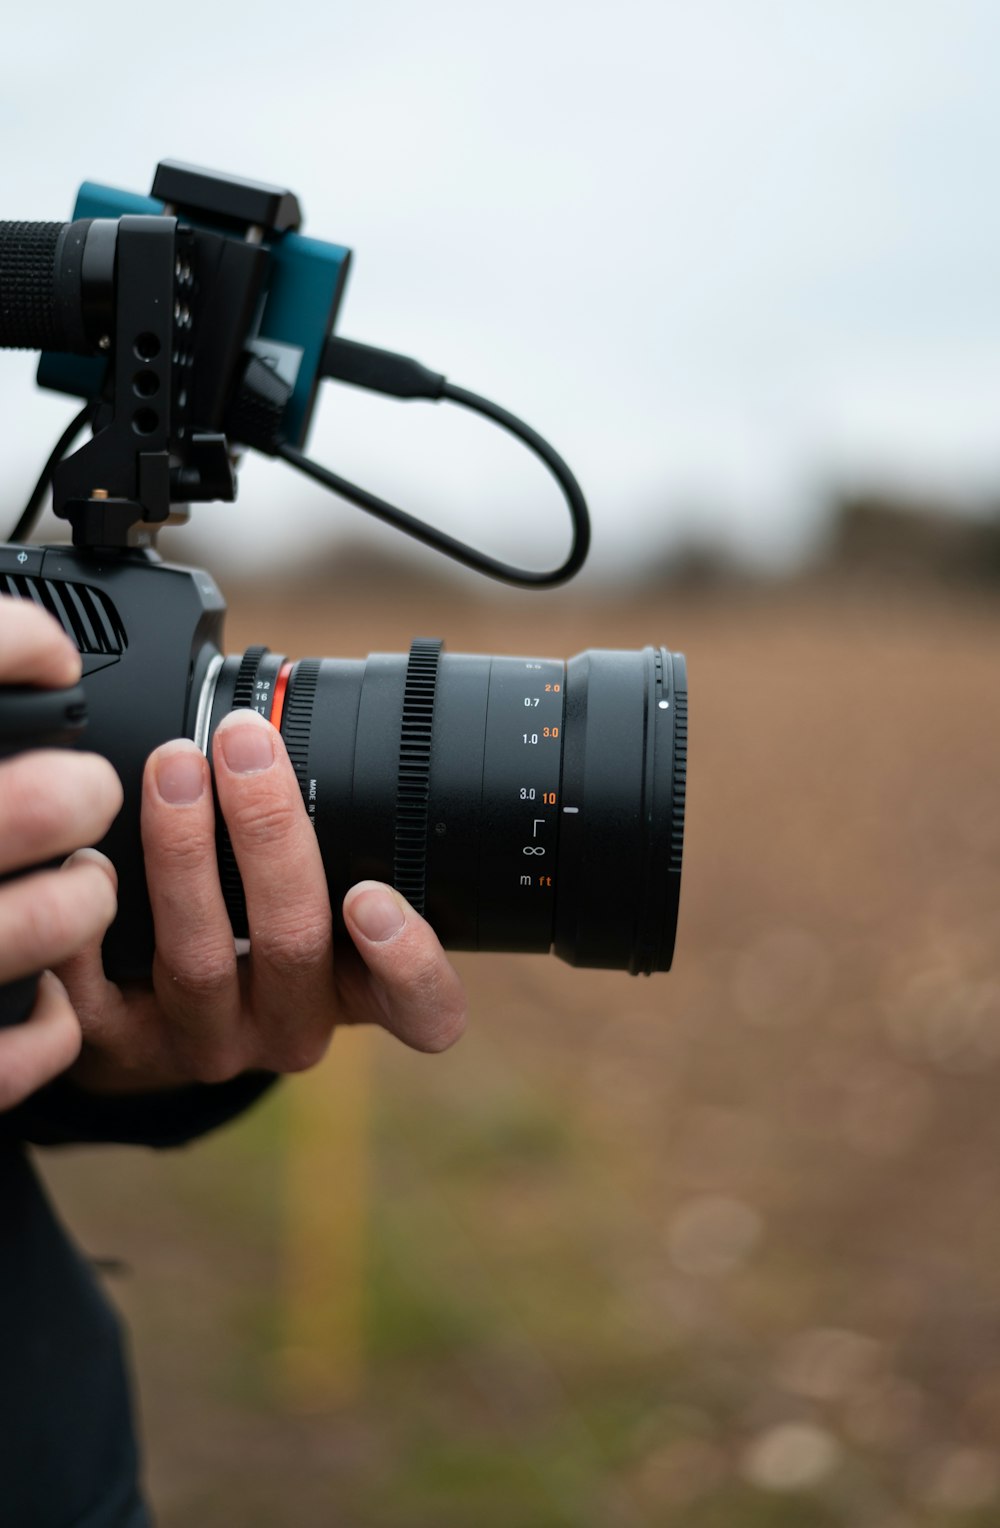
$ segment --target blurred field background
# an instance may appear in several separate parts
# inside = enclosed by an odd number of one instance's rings
[[[108,1279],[133,1334],[152,1494],[163,1528],[989,1528],[1000,1524],[1000,204],[990,190],[1000,143],[1000,10],[988,0],[847,0],[794,7],[777,0],[506,0],[502,19],[464,0],[284,0],[279,23],[252,5],[174,0],[167,26],[122,0],[92,10],[55,0],[23,12],[0,61],[4,218],[65,217],[84,178],[143,191],[162,156],[295,188],[307,211],[306,232],[356,249],[341,333],[413,355],[513,409],[549,437],[580,477],[594,514],[594,551],[584,576],[565,592],[529,597],[453,576],[272,462],[245,462],[238,506],[198,506],[191,527],[162,537],[165,555],[210,567],[231,601],[230,651],[260,640],[291,654],[365,655],[438,632],[452,649],[567,655],[585,647],[663,643],[687,651],[691,678],[691,770],[685,876],[675,971],[656,980],[571,970],[548,958],[460,957],[474,1014],[467,1038],[445,1057],[411,1056],[380,1034],[340,1033],[327,1063],[203,1145],[161,1157],[102,1149],[45,1156],[56,1199],[90,1255],[126,1265]],[[462,411],[393,404],[330,386],[309,449],[339,473],[505,558],[555,562],[565,533],[555,492],[528,455]],[[15,513],[68,417],[67,399],[33,391],[35,356],[23,351],[0,368],[6,494]]]
[[[993,529],[861,500],[841,507],[822,566],[783,583],[740,578],[701,552],[627,590],[530,596],[466,583],[436,585],[372,554],[334,558],[293,585],[259,582],[233,591],[229,649],[260,639],[293,655],[405,649],[414,633],[440,632],[453,650],[569,654],[582,648],[662,642],[687,651],[691,677],[690,801],[678,952],[673,973],[649,980],[573,970],[545,957],[459,956],[473,1009],[469,1035],[447,1056],[416,1057],[380,1033],[341,1032],[320,1071],[286,1084],[244,1121],[191,1150],[164,1155],[106,1149],[44,1156],[44,1173],[89,1254],[125,1263],[109,1282],[133,1334],[152,1492],[164,1528],[326,1528],[647,1528],[992,1528],[1000,1519],[1000,633]]]

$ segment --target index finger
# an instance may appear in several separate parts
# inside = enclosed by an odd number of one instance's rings
[[[78,683],[83,668],[79,652],[53,617],[29,600],[0,595],[0,683],[33,684],[48,687],[62,687]]]
[[[332,1023],[335,998],[332,950],[332,915],[325,873],[315,831],[308,819],[296,777],[279,732],[253,710],[238,710],[227,716],[216,729],[214,754],[216,787],[245,891],[250,939],[250,962],[255,998],[260,1000],[263,1014],[297,1013],[300,1033]]]

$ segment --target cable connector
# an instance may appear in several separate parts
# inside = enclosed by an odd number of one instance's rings
[[[447,381],[444,375],[433,372],[411,358],[353,341],[329,337],[320,363],[320,375],[394,397],[448,401],[491,420],[520,441],[544,463],[559,485],[569,509],[572,526],[572,543],[566,559],[557,568],[537,571],[506,564],[440,531],[313,461],[287,442],[278,447],[277,454],[297,469],[366,512],[478,572],[523,587],[550,588],[571,578],[585,562],[590,540],[589,514],[581,489],[568,466],[547,441],[523,421],[490,401]]]
[[[440,400],[444,394],[446,379],[443,375],[433,372],[414,359],[351,340],[331,336],[326,344],[320,366],[320,376],[395,397]]]

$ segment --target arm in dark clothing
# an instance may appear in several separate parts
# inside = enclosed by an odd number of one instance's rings
[[[127,1364],[119,1319],[107,1302],[90,1266],[68,1240],[22,1150],[0,1145],[0,1209],[3,1255],[0,1259],[0,1349],[4,1358],[0,1393],[0,1523],[19,1528],[150,1528],[139,1494],[137,1451],[129,1403]]]
[[[38,1145],[105,1142],[166,1147],[178,1146],[229,1121],[255,1102],[276,1080],[273,1073],[251,1072],[221,1084],[189,1086],[158,1092],[130,1095],[102,1095],[85,1091],[67,1077],[58,1078],[13,1109],[0,1114],[0,1141],[26,1141]]]

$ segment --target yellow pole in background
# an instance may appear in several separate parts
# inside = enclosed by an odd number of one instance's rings
[[[373,1037],[369,1028],[344,1026],[337,1030],[326,1059],[316,1068],[288,1081],[289,1119],[286,1164],[283,1342],[280,1380],[290,1406],[303,1411],[321,1411],[349,1403],[358,1395],[365,1374],[365,1291],[369,1194],[371,1177],[370,1082]]]

